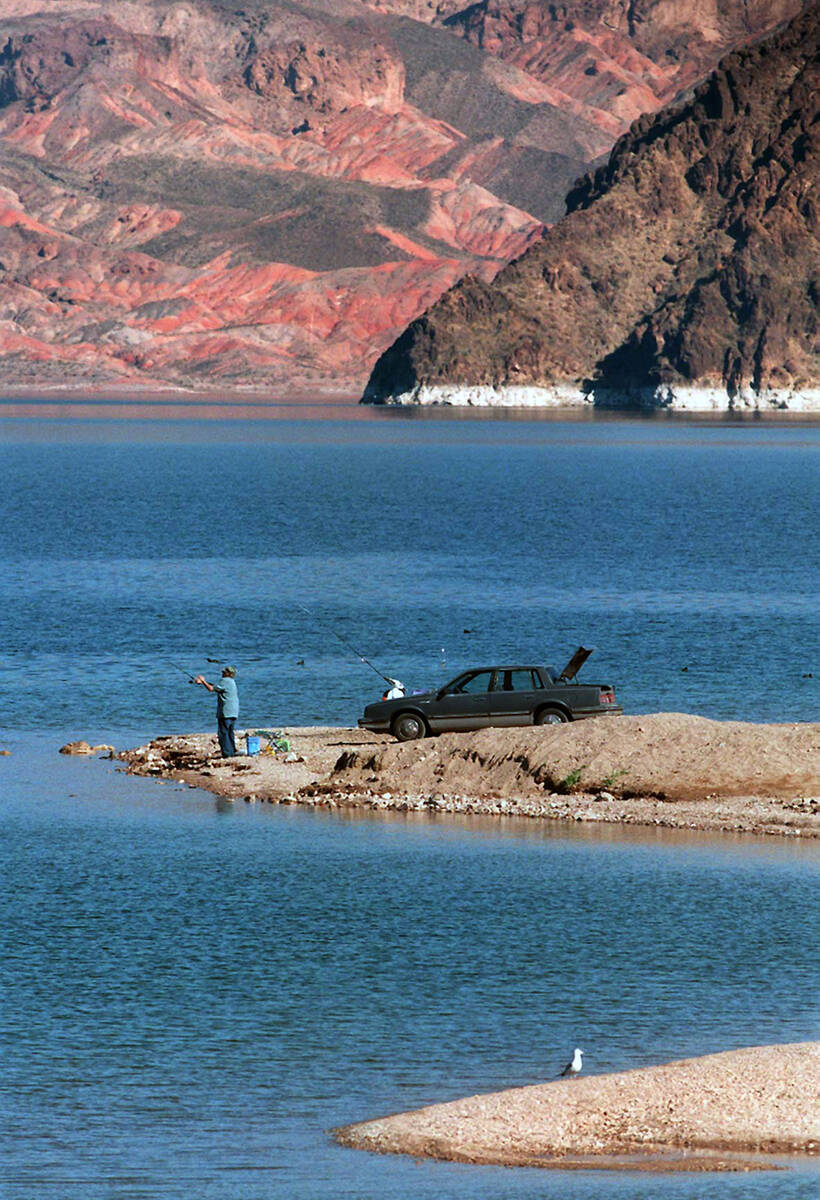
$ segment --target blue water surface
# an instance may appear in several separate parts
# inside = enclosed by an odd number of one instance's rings
[[[808,1200],[818,1194],[817,1170],[705,1176],[509,1170],[378,1157],[337,1147],[328,1132],[340,1124],[456,1097],[550,1079],[579,1044],[593,1074],[749,1045],[820,1037],[816,943],[817,848],[796,842],[429,816],[347,815],[224,803],[200,791],[128,777],[107,762],[61,759],[55,749],[73,736],[128,745],[158,733],[210,726],[212,702],[169,663],[197,672],[210,656],[237,663],[246,720],[261,724],[351,723],[382,683],[348,646],[418,687],[477,662],[516,657],[557,663],[580,642],[598,646],[584,677],[614,682],[628,711],[681,710],[751,720],[800,720],[816,714],[816,535],[810,518],[818,439],[813,429],[623,423],[374,421],[180,425],[1,423],[3,748],[0,769],[0,954],[3,965],[0,1193],[4,1200],[509,1200],[619,1200],[623,1198]]]
[[[550,1079],[578,1043],[593,1074],[742,1046],[818,1037],[816,946],[812,937],[820,860],[814,847],[776,841],[603,831],[521,822],[342,815],[226,804],[197,791],[124,777],[105,764],[48,757],[25,735],[12,741],[16,772],[2,806],[3,1104],[2,1195],[10,1200],[78,1200],[92,1197],[329,1199],[635,1197],[807,1197],[816,1195],[817,1173],[803,1169],[753,1176],[662,1177],[586,1172],[568,1175],[411,1162],[340,1149],[327,1134],[335,1125],[447,1099]]]
[[[168,731],[203,720],[205,693],[188,687],[182,669],[197,674],[211,657],[237,665],[245,718],[258,724],[354,723],[365,703],[381,693],[382,681],[350,648],[414,690],[444,682],[466,666],[517,659],[563,665],[577,644],[597,647],[584,678],[614,684],[627,712],[678,711],[757,721],[801,720],[817,716],[817,525],[813,511],[820,436],[815,428],[693,426],[646,423],[375,421],[284,422],[201,426],[170,423],[158,430],[126,424],[69,426],[70,441],[22,439],[28,427],[10,421],[0,450],[4,516],[0,611],[4,616],[0,687],[15,694],[6,719],[18,729],[102,723]]]

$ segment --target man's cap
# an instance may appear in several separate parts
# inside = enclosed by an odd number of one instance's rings
[[[236,668],[232,666],[225,666],[222,673],[232,678],[236,677]]]

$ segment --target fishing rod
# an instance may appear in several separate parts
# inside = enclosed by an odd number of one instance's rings
[[[184,674],[188,679],[191,684],[196,683],[196,678],[187,671],[169,660],[167,660],[169,665],[173,667],[177,670]]]
[[[397,680],[387,676],[378,669],[367,657],[362,654],[348,641],[332,627],[328,624],[327,628],[342,644],[359,658],[364,663],[368,666],[383,680],[393,685],[397,684]],[[312,613],[303,606],[297,603],[297,607],[311,619],[316,625],[318,623]]]

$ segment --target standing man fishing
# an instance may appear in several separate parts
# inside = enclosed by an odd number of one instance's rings
[[[203,686],[209,691],[217,693],[217,709],[218,739],[222,757],[229,757],[237,755],[234,733],[235,726],[239,713],[239,701],[237,685],[235,681],[236,669],[227,665],[222,671],[222,680],[218,683],[212,684],[199,674],[193,681]]]

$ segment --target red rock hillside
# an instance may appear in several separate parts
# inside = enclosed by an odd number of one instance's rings
[[[376,358],[403,328],[467,272],[486,281],[533,244],[561,213],[567,187],[640,110],[654,108],[706,70],[727,46],[746,41],[796,9],[794,0],[675,5],[663,0],[618,5],[600,0],[564,5],[416,0],[245,0],[147,0],[113,5],[100,0],[5,0],[0,18],[0,380],[6,386],[193,387],[288,394],[359,390]]]

